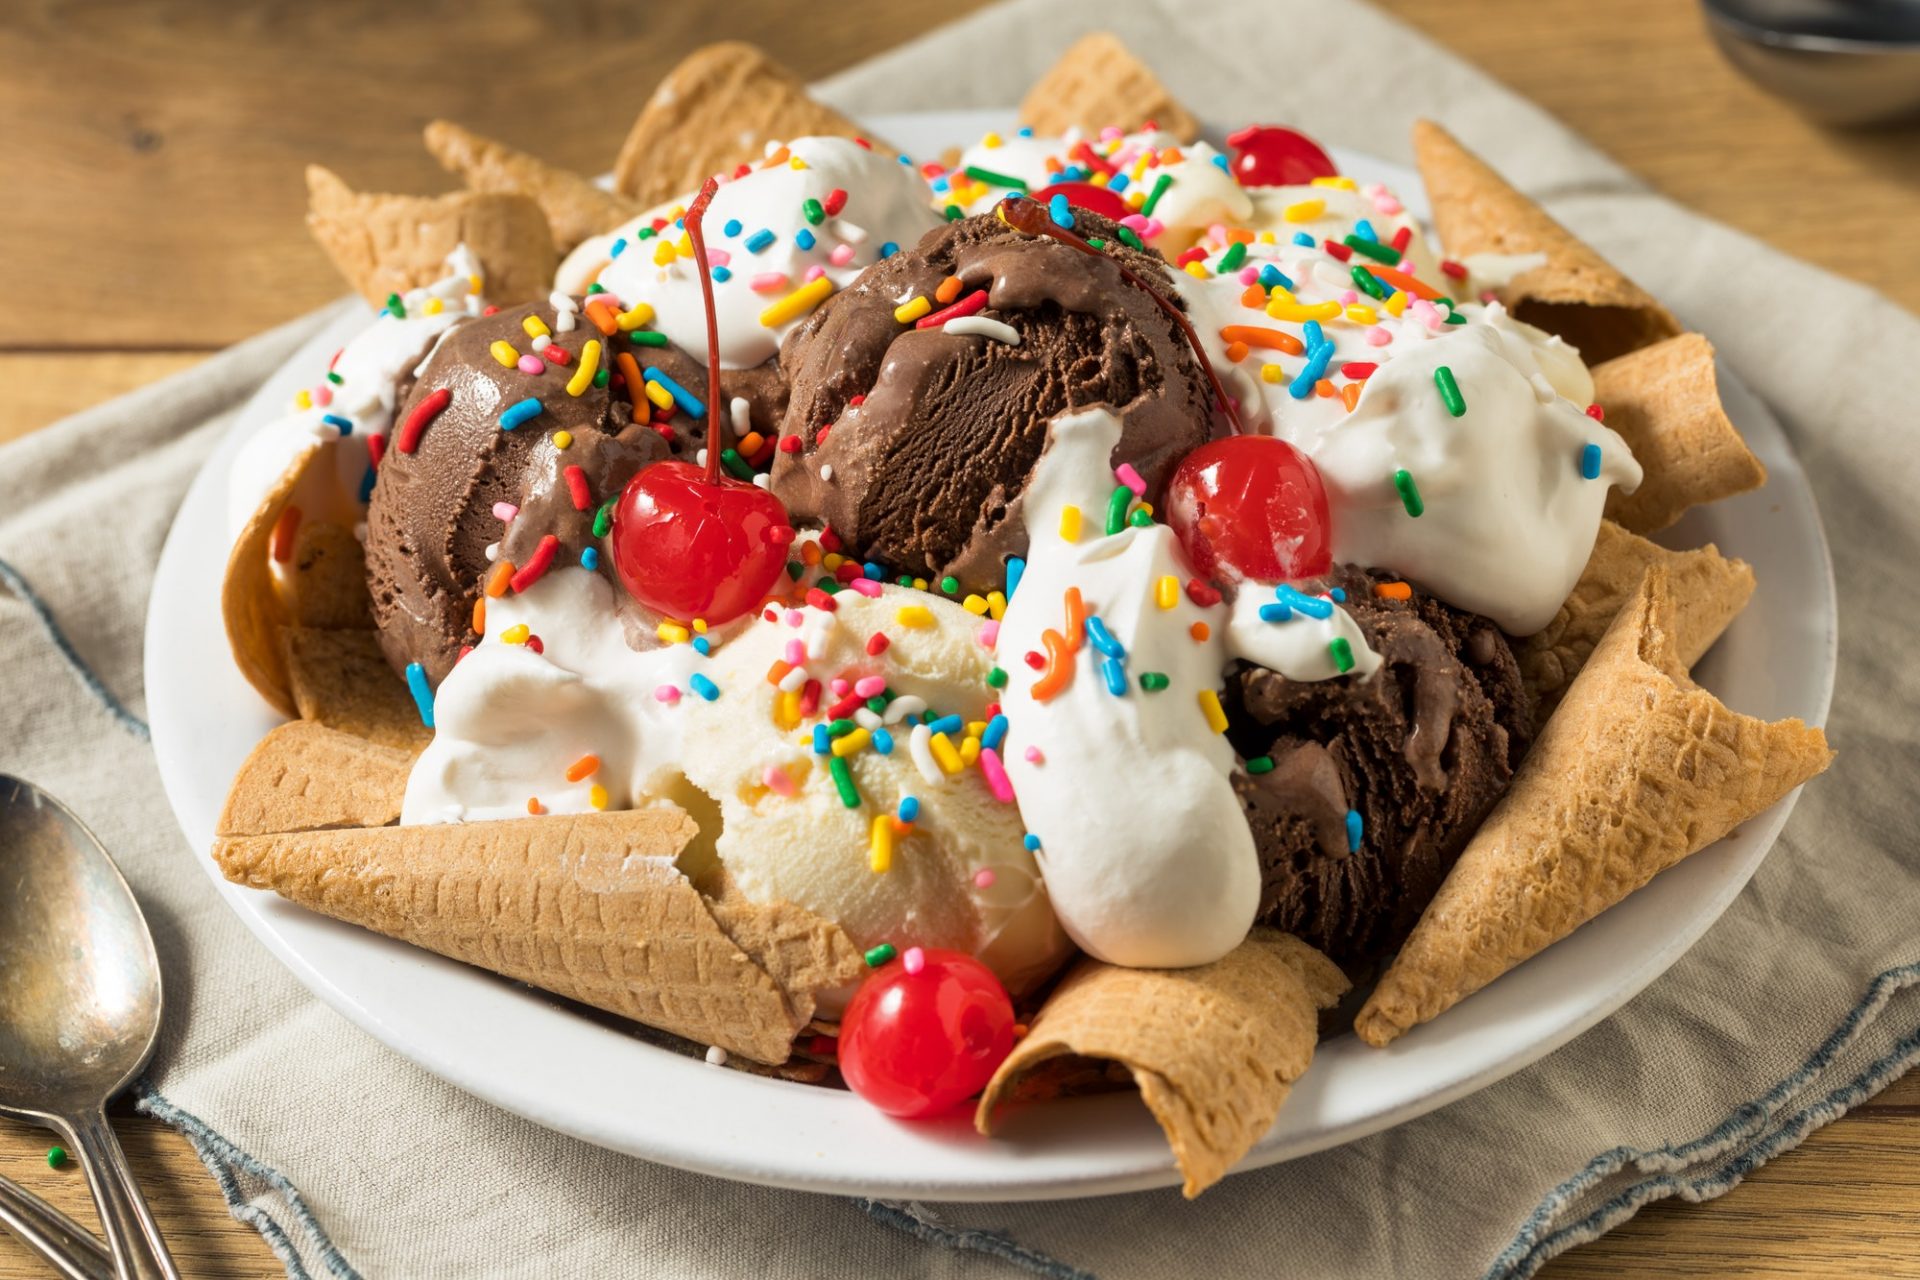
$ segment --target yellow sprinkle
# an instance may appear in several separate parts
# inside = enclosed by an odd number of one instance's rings
[[[565,430],[555,431],[552,439],[557,449],[565,450],[571,445],[573,438],[570,432]]]
[[[588,798],[590,806],[596,810],[606,810],[609,800],[609,796],[605,786],[597,783],[589,789]]]
[[[804,170],[809,167],[802,158],[798,156],[793,156],[790,160],[790,167],[794,170]]]
[[[674,404],[672,395],[659,382],[650,379],[645,382],[644,388],[645,394],[649,401],[661,409],[671,409]]]
[[[531,314],[522,319],[522,328],[530,338],[535,338],[552,335],[550,329],[538,316]]]
[[[708,629],[708,622],[703,618],[695,618],[692,623],[692,629],[697,634],[703,635],[707,633]]]
[[[425,314],[432,315],[441,314],[444,309],[444,301],[436,296],[428,300],[424,306],[423,310]]]
[[[936,733],[931,736],[930,745],[933,756],[943,771],[948,774],[957,774],[965,768],[965,762],[946,733]]]
[[[1149,517],[1154,516],[1154,507],[1150,502],[1142,501],[1136,501],[1134,504],[1134,509],[1139,510]]]
[[[654,262],[656,266],[664,267],[672,265],[678,255],[676,250],[670,242],[663,239],[657,241],[653,256]]]
[[[594,377],[599,367],[602,346],[599,340],[590,340],[585,343],[580,355],[577,370],[567,384],[566,388],[569,395],[577,397],[585,393],[593,384]]]
[[[676,622],[668,621],[663,621],[656,626],[656,635],[666,644],[688,643],[692,637],[688,629]]]
[[[976,593],[967,595],[962,602],[964,609],[976,616],[982,616],[986,614],[989,606],[986,598]]]
[[[1000,147],[1003,143],[1002,137],[997,133],[989,132],[982,138],[982,145],[986,148],[991,149]]]
[[[1349,304],[1345,309],[1346,318],[1356,323],[1364,325],[1372,325],[1377,323],[1378,315],[1373,307],[1363,304]]]
[[[843,554],[835,552],[828,552],[822,558],[822,568],[830,573],[836,570],[846,560]]]
[[[1007,603],[1004,593],[999,591],[991,591],[987,597],[989,616],[997,622],[1003,618]]]
[[[909,324],[928,314],[931,310],[931,303],[927,296],[920,295],[897,307],[894,312],[894,317],[899,324]]]
[[[1277,363],[1266,363],[1261,366],[1261,378],[1268,383],[1278,384],[1287,380],[1283,367]]]
[[[1204,688],[1199,691],[1198,700],[1204,715],[1211,730],[1217,734],[1225,732],[1228,722],[1215,690]]]
[[[1156,603],[1161,610],[1169,610],[1177,606],[1180,590],[1179,580],[1174,575],[1163,575],[1157,580],[1155,593]]]
[[[1184,269],[1189,275],[1202,280],[1211,278],[1211,274],[1200,261],[1196,260],[1187,263]]]
[[[512,644],[524,644],[530,635],[530,627],[523,623],[508,628],[501,633],[500,638],[503,643]]]
[[[782,691],[776,701],[774,714],[776,726],[786,731],[798,727],[801,718],[799,709],[800,695],[798,691]]]
[[[1096,171],[1088,180],[1092,186],[1105,186],[1110,182],[1107,173]]]
[[[295,399],[296,407],[302,410],[310,409],[313,403],[311,393],[307,390],[303,389],[296,395]]]
[[[679,256],[692,257],[692,246],[690,234],[683,231],[673,244]]]
[[[495,360],[503,366],[511,368],[517,366],[519,354],[512,344],[502,339],[492,343],[489,349]]]
[[[931,627],[935,624],[932,614],[924,605],[905,605],[896,610],[896,622],[902,626],[915,629]]]
[[[1311,180],[1311,185],[1318,187],[1354,191],[1358,189],[1354,179],[1344,176],[1334,176],[1332,177],[1316,177]]]
[[[960,757],[964,765],[971,766],[977,762],[981,747],[980,738],[970,735],[961,742],[959,750]]]
[[[885,873],[890,869],[893,850],[892,816],[888,814],[880,814],[874,818],[870,830],[869,868],[873,873]]]
[[[1068,505],[1062,508],[1059,525],[1059,535],[1065,542],[1076,543],[1080,535],[1082,523],[1082,513],[1076,505]]]
[[[984,734],[988,726],[988,722],[981,720],[967,722],[965,726],[968,736],[978,738]]]
[[[776,327],[811,312],[833,292],[834,285],[830,278],[823,276],[802,286],[767,307],[760,313],[759,322],[765,327]]]
[[[482,276],[478,273],[472,273],[468,275],[469,292],[473,294],[478,294],[482,291],[483,285],[483,281]]]
[[[1335,319],[1341,315],[1342,305],[1333,301],[1309,304],[1275,298],[1270,300],[1266,308],[1266,314],[1271,318],[1284,321],[1303,322],[1308,320],[1323,321]]]
[[[832,741],[831,750],[834,756],[844,758],[864,749],[871,741],[871,734],[867,729],[857,727],[841,737]]]
[[[913,586],[915,590],[926,591],[928,588],[928,579],[916,577],[913,581]]]
[[[1324,199],[1315,198],[1292,203],[1283,208],[1283,218],[1289,222],[1308,222],[1319,218],[1325,212],[1326,204]]]
[[[1277,243],[1275,235],[1271,230],[1264,230],[1257,233],[1256,237],[1256,241],[1261,244],[1273,244]]]
[[[646,302],[638,302],[630,309],[615,316],[616,326],[623,331],[630,331],[641,327],[651,322],[655,315],[654,309]]]
[[[1405,291],[1397,291],[1386,300],[1385,308],[1390,315],[1398,317],[1403,314],[1407,304],[1406,299],[1408,295]]]

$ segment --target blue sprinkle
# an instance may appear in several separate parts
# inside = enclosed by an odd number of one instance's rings
[[[1017,136],[1024,138],[1030,138],[1034,136],[1034,130],[1030,127],[1022,127],[1017,130]]]
[[[899,163],[903,165],[911,168],[913,164],[912,160],[904,153],[899,153],[896,158]]]
[[[1124,696],[1127,688],[1127,680],[1124,666],[1118,658],[1108,657],[1101,662],[1102,674],[1109,692],[1115,696]]]
[[[1223,154],[1216,153],[1211,159],[1212,163],[1214,164],[1224,172],[1230,172],[1228,158]]]
[[[1379,236],[1369,220],[1364,217],[1356,221],[1354,231],[1357,236],[1370,242],[1379,243]]]
[[[1071,230],[1075,225],[1069,202],[1064,194],[1055,194],[1048,200],[1049,216],[1056,225]]]
[[[1047,181],[1046,185],[1053,185],[1066,180],[1067,176],[1066,172],[1056,171],[1052,171],[1047,174]]]
[[[884,260],[889,258],[899,251],[899,247],[896,242],[889,241],[882,244],[879,251],[879,259]]]
[[[950,714],[929,722],[930,732],[936,734],[945,733],[950,735],[961,731],[964,727],[964,720],[959,714]]]
[[[584,570],[592,571],[597,569],[599,561],[599,552],[597,548],[587,547],[580,552],[580,565]]]
[[[1288,386],[1289,395],[1296,400],[1303,400],[1312,395],[1315,385],[1325,374],[1335,350],[1334,344],[1324,341],[1320,346],[1311,349],[1306,362]]]
[[[1026,566],[1024,559],[1019,557],[1012,557],[1007,560],[1005,578],[1005,595],[1010,602],[1020,582]]]
[[[694,418],[704,417],[707,411],[704,403],[692,395],[657,367],[649,366],[643,369],[643,378],[659,383],[665,389],[680,408]]]
[[[709,656],[711,648],[711,643],[709,637],[705,635],[700,635],[693,638],[691,645],[694,650],[702,656]]]
[[[743,228],[741,221],[737,219],[730,219],[723,225],[723,230],[724,234],[730,237],[739,235]]]
[[[943,176],[933,180],[930,185],[935,192],[943,195],[951,190],[951,183],[947,177]]]
[[[1292,240],[1294,244],[1304,247],[1312,247],[1317,243],[1309,233],[1303,231],[1294,233]]]
[[[1276,587],[1276,597],[1291,608],[1305,614],[1323,620],[1331,617],[1335,608],[1332,602],[1302,593],[1288,584],[1283,583]]]
[[[916,821],[920,811],[920,801],[917,796],[907,795],[902,798],[898,807],[898,815],[901,821],[906,822]]]
[[[1037,834],[1029,832],[1023,838],[1023,844],[1026,849],[1031,852],[1038,852],[1041,847],[1041,842]]]
[[[1361,846],[1363,835],[1363,820],[1361,814],[1356,810],[1348,810],[1345,820],[1348,847],[1350,852],[1357,851]]]
[[[999,749],[1004,741],[1009,727],[1007,717],[1003,714],[997,714],[990,719],[981,739],[983,748]]]
[[[705,700],[712,702],[719,696],[719,690],[712,680],[702,673],[695,673],[689,678],[689,683],[693,690]]]
[[[890,732],[884,728],[876,728],[871,731],[871,741],[874,748],[878,753],[884,756],[892,753],[894,746],[894,740]]]
[[[1293,290],[1293,281],[1272,264],[1268,263],[1261,267],[1258,278],[1260,284],[1269,289],[1278,286],[1289,290]]]
[[[343,437],[351,435],[353,428],[351,420],[336,414],[324,414],[322,420],[326,424],[335,427]]]
[[[1343,604],[1347,601],[1348,596],[1344,588],[1334,587],[1329,590],[1328,594],[1334,602]]]
[[[1090,615],[1086,622],[1087,636],[1097,650],[1109,658],[1118,660],[1126,658],[1126,651],[1097,615]]]
[[[794,238],[796,245],[803,250],[811,250],[817,242],[814,233],[809,229],[803,227],[796,232]]]
[[[1602,452],[1598,443],[1588,443],[1583,447],[1580,462],[1580,472],[1583,478],[1593,480],[1600,477],[1602,458]]]
[[[614,242],[609,251],[609,258],[616,259],[624,253],[629,244],[625,237],[621,237]]]
[[[499,416],[499,425],[504,430],[512,430],[544,412],[544,406],[538,398],[527,398],[512,406]]]
[[[885,579],[885,571],[883,566],[873,561],[863,563],[862,570],[865,576],[877,582]]]
[[[435,724],[434,709],[434,695],[429,686],[422,664],[415,662],[408,664],[405,674],[407,684],[412,695],[424,727],[433,728]]]
[[[1268,603],[1260,606],[1258,612],[1262,621],[1270,623],[1279,623],[1289,621],[1293,615],[1291,610],[1285,603]]]
[[[676,229],[685,230],[685,221],[684,216],[674,219],[674,225]]]
[[[745,247],[748,251],[756,254],[763,251],[774,243],[776,238],[775,234],[771,229],[763,228],[755,233],[745,241]]]
[[[375,468],[369,466],[364,474],[359,491],[359,500],[362,505],[369,503],[375,486],[376,478]]]
[[[724,283],[730,279],[732,274],[729,268],[725,266],[713,266],[711,270],[711,276],[716,283]]]
[[[831,741],[827,725],[823,722],[815,725],[812,731],[812,747],[815,754],[824,755],[829,754],[831,749]]]
[[[1302,326],[1303,342],[1310,353],[1326,342],[1323,329],[1319,322],[1314,320],[1306,320]]]

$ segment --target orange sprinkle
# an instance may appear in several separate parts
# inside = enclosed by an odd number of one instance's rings
[[[1304,355],[1305,345],[1296,337],[1284,331],[1262,326],[1228,325],[1219,330],[1222,340],[1229,343],[1243,343],[1250,347],[1278,351],[1293,355]],[[1264,294],[1259,305],[1264,305]]]
[[[1379,279],[1389,284],[1412,293],[1419,297],[1431,300],[1444,296],[1438,290],[1403,271],[1381,265],[1369,263],[1364,268]]]
[[[1255,233],[1251,229],[1236,227],[1225,228],[1225,237],[1228,244],[1236,243],[1249,244],[1253,242]]]
[[[533,816],[543,816],[546,812],[545,807],[537,797],[533,797],[528,799],[526,806],[529,814]]]
[[[1263,310],[1268,300],[1268,294],[1256,283],[1247,287],[1243,292],[1240,299],[1242,306]]]
[[[809,541],[801,544],[800,549],[800,558],[804,565],[811,566],[818,564],[823,556],[818,541]]]
[[[471,630],[477,634],[484,635],[486,628],[486,596],[476,597],[473,605],[471,621]]]
[[[960,278],[949,274],[936,289],[934,293],[935,300],[943,304],[949,303],[957,298],[964,286]]]
[[[1080,649],[1084,634],[1086,621],[1090,611],[1085,605],[1078,587],[1069,587],[1065,593],[1066,634],[1065,639],[1071,652]]]
[[[510,561],[502,559],[497,561],[488,578],[485,587],[485,596],[498,598],[505,595],[515,570],[514,564]]]
[[[1411,588],[1409,584],[1404,582],[1381,582],[1375,584],[1373,589],[1376,596],[1387,599],[1402,600],[1407,600],[1411,598]]]
[[[597,300],[585,306],[585,314],[605,336],[612,337],[618,332],[615,308],[611,303],[602,302]]]
[[[1249,347],[1247,343],[1237,341],[1229,343],[1225,349],[1225,353],[1229,361],[1236,364],[1246,359],[1249,353]]]
[[[1211,632],[1210,625],[1204,621],[1195,621],[1190,628],[1190,634],[1196,642],[1205,642],[1210,638]]]
[[[578,782],[594,774],[600,768],[601,762],[596,754],[588,753],[576,760],[565,772],[567,782]]]
[[[738,451],[744,458],[751,458],[759,452],[765,442],[763,437],[758,431],[750,431],[738,441]]]
[[[763,162],[761,169],[773,168],[787,163],[791,157],[790,149],[784,145],[779,148]]]
[[[1031,687],[1030,692],[1037,701],[1048,701],[1064,689],[1071,679],[1074,668],[1074,647],[1058,630],[1045,629],[1041,638],[1048,662],[1041,677]]]
[[[1183,157],[1179,147],[1169,147],[1160,153],[1159,163],[1164,166],[1180,163]]]
[[[271,534],[270,553],[274,561],[285,563],[290,559],[293,551],[295,534],[302,518],[301,510],[297,506],[289,505],[281,510]]]
[[[1337,397],[1338,393],[1331,379],[1322,378],[1315,383],[1315,394],[1320,397],[1325,398]]]
[[[1349,412],[1355,411],[1364,384],[1357,382],[1350,382],[1341,388],[1340,396]]]
[[[636,360],[630,351],[621,351],[616,356],[616,365],[624,380],[627,393],[637,412],[641,411],[646,402],[644,396],[644,380]]]

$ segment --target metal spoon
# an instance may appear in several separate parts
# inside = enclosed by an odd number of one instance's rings
[[[0,1176],[0,1223],[55,1268],[63,1280],[113,1280],[111,1260],[105,1248],[82,1227],[39,1198],[5,1177]]]
[[[0,773],[0,1112],[55,1130],[77,1155],[89,1182],[118,1275],[126,1280],[178,1280],[179,1275],[104,1115],[104,1104],[128,1085],[148,1061],[158,1035],[162,1002],[158,961],[150,933],[131,891],[99,841],[63,804],[31,784]]]

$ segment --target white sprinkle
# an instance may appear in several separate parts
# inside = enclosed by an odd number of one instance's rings
[[[855,709],[854,718],[857,724],[869,730],[883,727],[883,722],[879,714],[867,707],[863,706]]]
[[[485,558],[490,562],[496,561],[499,555],[500,545],[496,542],[486,546],[484,550]]]
[[[736,439],[745,436],[751,428],[748,400],[741,397],[734,397],[730,402],[730,420]]]
[[[909,738],[909,753],[917,769],[930,785],[944,786],[947,778],[934,758],[930,746],[931,730],[925,723],[913,725]]]
[[[542,334],[534,337],[531,342],[531,349],[535,355],[543,354],[552,343],[551,336]]]
[[[908,714],[917,714],[928,709],[925,700],[917,695],[903,694],[889,703],[884,714],[885,724],[896,724]]]
[[[706,1050],[705,1060],[709,1065],[718,1066],[723,1066],[727,1063],[729,1055],[723,1047],[714,1044]]]
[[[695,460],[697,466],[703,467],[706,465],[707,451],[704,447],[697,451]]]
[[[831,482],[833,474],[833,470],[831,464],[823,464],[819,469],[819,473],[820,477],[823,482]]]
[[[781,679],[778,686],[783,692],[798,692],[810,677],[807,669],[803,666],[797,666],[790,669]]]
[[[756,486],[770,491],[771,483],[772,478],[770,472],[758,472],[753,476],[752,483]]]
[[[1019,346],[1022,340],[1018,331],[1003,322],[986,317],[974,315],[960,317],[949,321],[942,327],[949,333],[983,336],[1013,346]]]

